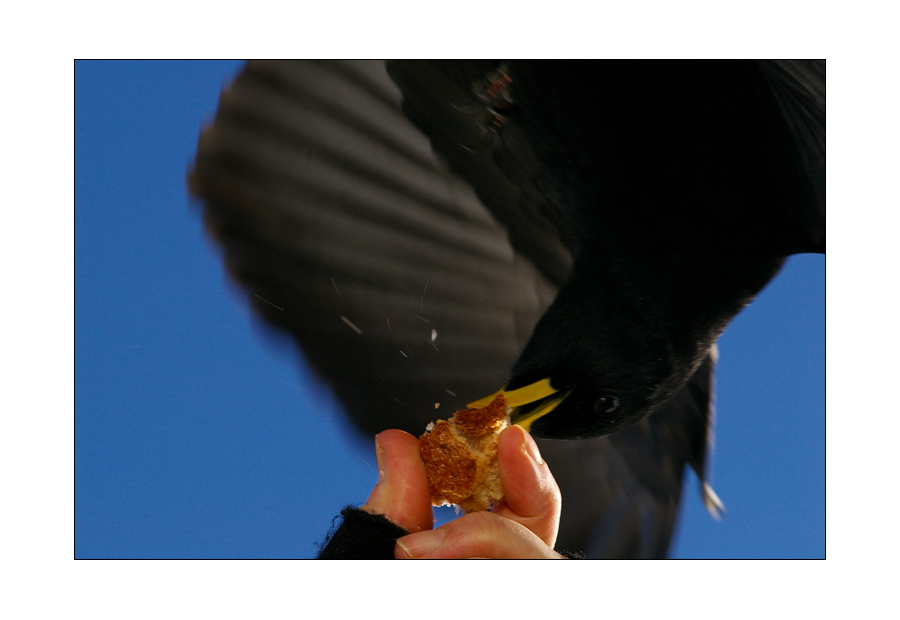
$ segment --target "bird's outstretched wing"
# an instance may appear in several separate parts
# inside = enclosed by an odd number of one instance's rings
[[[369,435],[392,426],[420,433],[429,419],[459,407],[498,388],[556,290],[521,256],[511,249],[504,230],[481,205],[470,188],[438,163],[427,140],[406,120],[400,109],[400,95],[379,63],[251,62],[222,96],[215,122],[203,133],[190,183],[192,192],[205,200],[204,215],[209,232],[221,243],[228,271],[245,287],[255,308],[272,324],[291,333],[311,364],[333,387],[359,430]]]
[[[473,143],[464,145],[477,156],[463,179],[434,154],[429,140],[409,121],[401,108],[402,96],[380,62],[250,62],[222,96],[215,120],[202,134],[190,182],[191,191],[202,200],[206,228],[221,245],[227,270],[244,287],[253,306],[268,322],[291,335],[318,374],[332,385],[357,430],[369,436],[386,428],[401,428],[417,435],[431,419],[444,416],[503,385],[515,359],[572,265],[558,211],[528,174],[527,150],[482,149],[480,127]],[[590,556],[664,556],[677,512],[685,462],[703,474],[712,365],[708,362],[673,403],[634,428],[612,438],[572,442],[540,442],[563,492],[564,508],[559,544],[571,550],[591,549]]]

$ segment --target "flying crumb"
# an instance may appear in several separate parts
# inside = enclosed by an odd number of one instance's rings
[[[340,319],[358,334],[363,334],[362,330],[358,328],[355,324],[346,317],[341,315]]]
[[[284,309],[280,307],[266,299],[254,293],[250,293],[257,298],[275,308],[281,311],[284,311]]]

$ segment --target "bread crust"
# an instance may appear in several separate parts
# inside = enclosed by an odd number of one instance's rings
[[[483,408],[461,410],[448,420],[439,420],[420,439],[420,455],[425,466],[432,503],[437,506],[455,504],[465,512],[488,510],[492,504],[502,501],[505,495],[500,479],[497,452],[499,433],[509,425],[509,407],[501,393],[491,404]]]

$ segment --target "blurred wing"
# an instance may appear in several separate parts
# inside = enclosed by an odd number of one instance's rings
[[[203,132],[190,182],[192,192],[205,200],[204,216],[210,233],[221,243],[228,271],[244,286],[255,309],[272,324],[291,333],[316,371],[332,385],[357,428],[368,436],[392,426],[420,434],[427,423],[501,387],[516,356],[556,291],[511,247],[504,230],[479,203],[472,189],[439,164],[425,138],[402,116],[399,94],[380,63],[251,62],[222,97],[214,124]]]
[[[203,132],[190,182],[191,192],[203,199],[206,227],[221,245],[227,270],[244,288],[252,305],[269,323],[292,335],[312,367],[333,387],[357,430],[369,436],[390,427],[420,434],[425,425],[502,386],[515,359],[572,265],[559,210],[539,189],[528,147],[511,131],[499,143],[484,129],[474,96],[428,64],[391,69],[396,79],[431,98],[423,108],[405,101],[380,62],[251,62],[222,96],[214,123]],[[574,442],[540,442],[563,491],[565,509],[559,544],[572,550],[596,548],[601,555],[664,555],[677,509],[684,463],[697,455],[666,435],[676,433],[684,412],[680,408],[666,424],[662,410],[646,424],[613,438]],[[404,110],[420,125],[430,125],[429,140],[408,121]],[[432,146],[467,182],[435,156]],[[445,105],[430,119],[430,105]],[[482,67],[463,67],[475,75]]]

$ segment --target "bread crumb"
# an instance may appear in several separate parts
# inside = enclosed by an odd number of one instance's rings
[[[467,409],[459,411],[448,420],[442,420],[429,424],[425,433],[420,438],[420,454],[425,466],[433,505],[455,504],[465,512],[488,510],[492,504],[501,501],[505,495],[500,480],[497,458],[498,434],[509,425],[509,407],[501,393],[489,406],[479,409]]]

